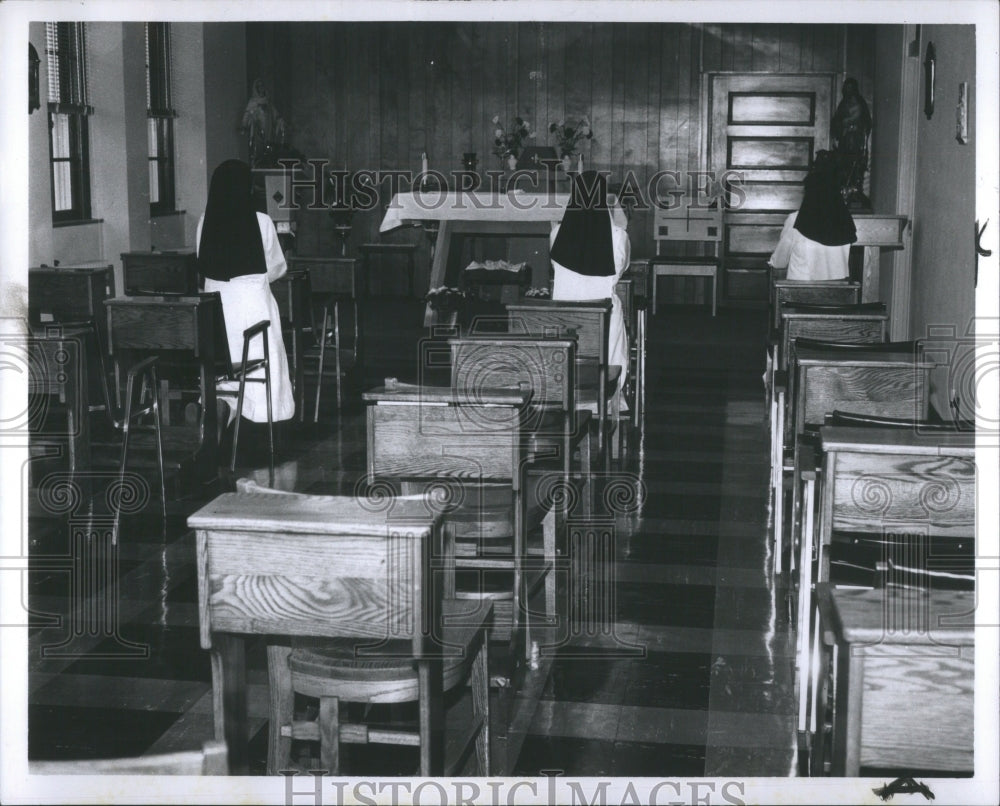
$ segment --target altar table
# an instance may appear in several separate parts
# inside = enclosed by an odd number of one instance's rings
[[[532,236],[549,237],[552,223],[561,221],[570,197],[568,193],[528,193],[518,189],[505,193],[441,191],[398,193],[392,199],[380,227],[380,232],[390,231],[408,223],[427,221],[440,221],[430,276],[430,288],[446,285],[458,286],[457,275],[460,267],[448,265],[454,235]],[[609,193],[608,201],[614,224],[627,229],[628,221],[616,197]],[[424,326],[429,326],[435,322],[435,312],[427,305]]]

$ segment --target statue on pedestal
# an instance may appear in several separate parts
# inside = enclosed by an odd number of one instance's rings
[[[842,97],[831,122],[833,145],[838,161],[838,173],[845,202],[853,209],[871,209],[870,201],[864,192],[864,177],[868,168],[869,148],[869,138],[872,127],[872,118],[867,104],[861,95],[856,79],[848,77],[843,82]]]
[[[252,168],[274,167],[276,159],[285,142],[285,123],[269,98],[263,81],[258,78],[253,83],[253,93],[246,106],[241,125],[241,131],[248,137],[249,151],[249,161]]]

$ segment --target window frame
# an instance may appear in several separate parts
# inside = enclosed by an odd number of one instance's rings
[[[146,22],[144,26],[146,57],[147,123],[147,135],[150,188],[150,216],[168,215],[176,212],[176,173],[174,120],[178,116],[172,107],[171,84],[172,75],[170,22]]]
[[[88,104],[87,83],[86,24],[81,22],[54,22],[46,24],[46,55],[49,72],[49,99],[47,107],[49,138],[50,193],[53,225],[80,223],[91,220],[90,156],[88,119],[94,109]],[[60,195],[57,191],[57,178],[63,175],[62,166],[68,166],[70,207],[57,210]],[[56,155],[56,128],[60,123],[60,117],[66,120],[67,155]]]

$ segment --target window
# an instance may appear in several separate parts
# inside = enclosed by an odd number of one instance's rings
[[[93,111],[88,102],[85,23],[46,23],[46,44],[48,75],[50,149],[53,213],[53,224],[87,220],[91,218],[88,131],[88,117]]]
[[[176,114],[172,108],[170,79],[171,75],[170,30],[168,23],[146,23],[145,28],[149,171],[150,191],[150,211],[152,215],[175,212],[175,197],[173,125]]]

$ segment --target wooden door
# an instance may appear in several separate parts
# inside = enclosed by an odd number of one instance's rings
[[[797,209],[802,198],[802,183],[815,152],[829,147],[833,74],[745,74],[719,73],[707,75],[708,146],[707,165],[718,176],[727,170],[742,173],[742,195],[732,194],[724,222],[723,247],[723,291],[726,302],[768,302],[767,260],[776,245],[787,213]]]

